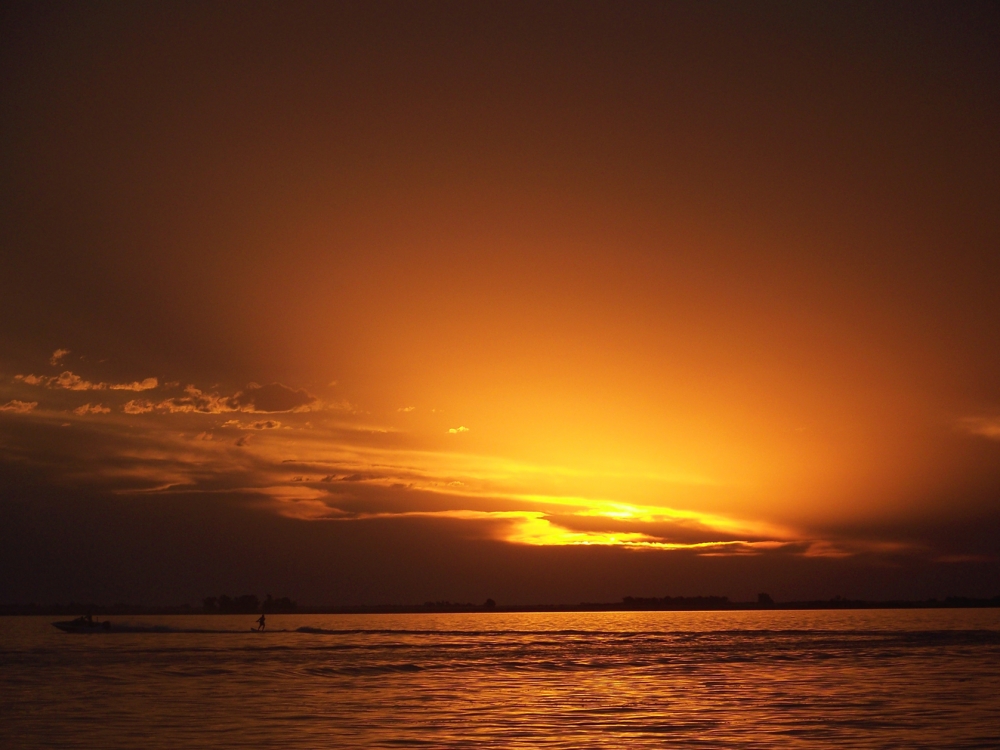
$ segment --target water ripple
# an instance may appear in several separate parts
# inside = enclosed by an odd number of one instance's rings
[[[215,748],[219,747],[312,748],[468,747],[501,748],[718,748],[1000,748],[1000,618],[995,614],[862,613],[784,613],[769,619],[757,613],[701,613],[594,614],[559,617],[456,615],[351,618],[283,617],[280,631],[252,635],[241,627],[241,618],[176,618],[169,622],[136,622],[131,630],[91,636],[63,635],[39,618],[4,618],[0,624],[0,733],[5,748]]]

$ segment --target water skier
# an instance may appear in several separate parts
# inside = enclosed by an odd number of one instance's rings
[[[256,621],[259,623],[259,627],[256,629],[259,631],[263,631],[265,628],[265,614],[262,613],[261,617]]]

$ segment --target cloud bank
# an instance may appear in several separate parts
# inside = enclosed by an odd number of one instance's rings
[[[409,410],[392,408],[378,420],[357,409],[324,403],[304,389],[275,382],[227,391],[188,385],[168,398],[129,397],[159,387],[158,378],[135,381],[92,380],[67,370],[55,376],[21,375],[0,386],[20,397],[0,405],[0,412],[20,415],[20,436],[0,444],[0,460],[33,467],[58,486],[131,497],[237,494],[272,516],[301,522],[410,527],[424,522],[451,527],[464,538],[522,548],[607,548],[662,554],[684,554],[707,560],[777,556],[799,560],[924,559],[940,564],[969,564],[992,558],[989,549],[956,549],[910,537],[786,524],[734,513],[697,511],[666,500],[683,488],[711,486],[701,477],[643,475],[509,461],[502,456],[471,454],[447,437],[471,432],[466,426],[447,427],[432,410],[426,414],[437,426],[409,432],[392,425],[413,425]],[[997,420],[974,418],[961,421],[962,432],[997,440]],[[628,499],[596,489],[631,485],[645,485],[647,496]],[[103,401],[68,404],[67,400],[100,391]],[[50,402],[29,400],[22,395],[41,388],[49,392]],[[243,414],[281,414],[282,418],[239,418]],[[80,419],[65,422],[67,411]]]

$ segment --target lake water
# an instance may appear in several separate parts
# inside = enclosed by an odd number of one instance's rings
[[[0,618],[0,744],[5,748],[471,748],[1000,748],[1000,610],[969,610],[381,615],[273,615],[267,633],[250,633],[254,616],[112,617],[138,631],[79,635],[57,632],[49,618]]]

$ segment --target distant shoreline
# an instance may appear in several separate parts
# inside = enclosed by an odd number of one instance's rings
[[[955,609],[1000,608],[1000,595],[990,598],[949,597],[944,599],[881,601],[838,599],[764,603],[754,602],[731,602],[722,597],[679,597],[659,599],[637,599],[629,597],[614,603],[547,604],[541,605],[494,605],[444,602],[386,605],[304,605],[288,610],[266,612],[274,616],[304,614],[359,614],[500,613],[704,611],[843,610],[868,609]],[[260,610],[248,611],[213,612],[189,605],[163,606],[142,606],[122,604],[104,605],[71,602],[67,604],[37,605],[0,605],[0,616],[65,616],[89,614],[105,616],[140,615],[244,615],[259,614]]]

